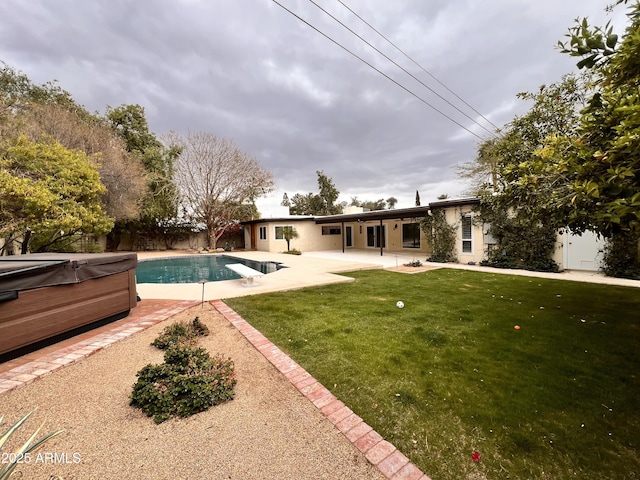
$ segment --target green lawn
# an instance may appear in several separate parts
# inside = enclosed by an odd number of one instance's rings
[[[298,362],[433,479],[624,479],[640,479],[640,289],[445,269],[410,275],[377,270],[349,273],[355,282],[226,300],[230,306]],[[474,463],[470,456],[475,449],[481,454],[480,462]],[[397,300],[405,302],[405,309],[396,308]]]

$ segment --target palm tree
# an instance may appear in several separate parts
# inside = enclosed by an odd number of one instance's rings
[[[298,238],[299,236],[297,232],[294,227],[290,226],[286,226],[284,227],[283,228],[283,236],[287,243],[287,251],[290,251],[290,241],[295,238]]]

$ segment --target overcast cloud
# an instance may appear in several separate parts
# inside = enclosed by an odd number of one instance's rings
[[[278,191],[258,205],[263,213],[281,201],[282,194],[317,192],[316,169],[332,177],[344,201],[397,197],[399,208],[412,206],[417,189],[424,204],[445,193],[452,197],[461,195],[465,186],[457,177],[453,166],[473,159],[480,140],[354,57],[270,0],[1,0],[0,5],[0,60],[28,75],[36,84],[56,79],[81,105],[103,114],[107,105],[142,104],[152,129],[158,135],[168,131],[206,131],[231,139],[273,173]],[[588,16],[592,23],[603,25],[610,18],[619,34],[626,24],[623,7],[612,16],[603,12],[608,0],[342,0],[454,92],[499,127],[528,108],[515,95],[559,80],[563,74],[575,71],[575,60],[553,48],[577,17]],[[307,0],[277,0],[291,10],[480,137],[487,138],[489,134],[393,65]],[[336,0],[314,0],[320,5],[474,119],[479,117],[367,27]]]

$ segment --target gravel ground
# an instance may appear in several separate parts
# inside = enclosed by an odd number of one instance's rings
[[[13,438],[6,452],[15,450],[21,440],[44,422],[42,433],[64,428],[64,433],[46,443],[14,477],[20,479],[94,479],[244,479],[380,479],[384,478],[344,436],[223,318],[210,306],[205,304],[204,310],[198,306],[95,354],[90,357],[0,397],[0,414],[5,416],[3,426],[9,425],[36,406],[37,411]],[[212,354],[221,353],[234,359],[238,381],[235,400],[185,419],[173,419],[157,425],[140,411],[128,406],[128,397],[136,380],[136,372],[148,363],[161,363],[163,353],[149,345],[165,326],[177,320],[191,321],[197,314],[212,333],[199,341]]]

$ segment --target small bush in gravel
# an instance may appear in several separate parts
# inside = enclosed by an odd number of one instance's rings
[[[191,346],[172,346],[165,352],[163,364],[156,365],[150,364],[142,368],[137,374],[138,379],[130,396],[130,405],[139,408],[148,416],[152,417],[156,423],[161,423],[173,416],[186,417],[206,410],[212,406],[233,399],[236,380],[233,361],[220,355],[212,358],[205,349]]]
[[[163,332],[150,344],[162,350],[165,350],[172,346],[182,344],[188,345],[193,344],[196,337],[203,336],[208,336],[209,331],[207,326],[200,322],[199,317],[195,317],[193,321],[189,323],[175,323],[164,328]]]

